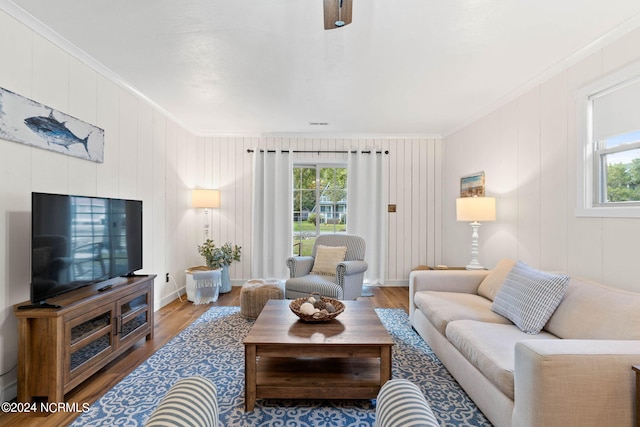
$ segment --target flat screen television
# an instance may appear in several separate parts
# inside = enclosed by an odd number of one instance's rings
[[[96,197],[40,193],[33,192],[32,197],[31,291],[31,301],[34,306],[50,307],[46,299],[92,284],[104,282],[106,287],[118,277],[131,275],[142,268],[142,201]]]

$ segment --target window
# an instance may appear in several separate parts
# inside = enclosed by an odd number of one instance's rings
[[[596,164],[597,175],[600,180],[597,184],[597,204],[601,206],[612,205],[629,205],[638,206],[640,201],[640,131],[635,131],[595,141],[595,150],[594,157]]]
[[[316,237],[322,233],[336,233],[346,231],[347,211],[347,171],[346,166],[306,164],[293,166],[293,255],[310,255]]]
[[[580,91],[578,96],[579,126],[578,138],[579,150],[583,157],[578,167],[579,173],[578,182],[579,186],[577,215],[582,216],[617,216],[640,217],[640,64],[636,64],[591,84]]]

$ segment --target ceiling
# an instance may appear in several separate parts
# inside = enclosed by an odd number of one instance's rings
[[[28,24],[53,38],[50,29],[61,37],[64,45],[79,49],[85,58],[119,82],[137,91],[197,135],[246,134],[419,135],[446,135],[524,89],[567,62],[593,51],[598,45],[640,25],[640,4],[639,0],[353,0],[353,23],[339,29],[323,30],[323,0],[99,0],[1,0],[0,7],[26,12]]]

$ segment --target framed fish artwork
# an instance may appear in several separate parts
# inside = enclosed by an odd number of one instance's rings
[[[104,130],[91,124],[2,88],[0,88],[0,139],[4,139],[25,144],[100,163],[104,162]]]

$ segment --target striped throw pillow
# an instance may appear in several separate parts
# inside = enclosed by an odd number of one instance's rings
[[[510,320],[523,331],[529,334],[536,334],[540,332],[560,303],[568,285],[569,277],[564,275],[558,275],[537,270],[518,260],[507,276],[502,286],[496,295],[491,308],[495,312]]]

